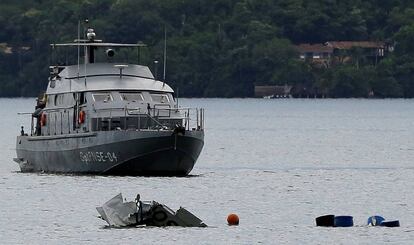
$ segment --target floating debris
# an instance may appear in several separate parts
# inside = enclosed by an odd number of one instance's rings
[[[317,226],[332,227],[334,226],[334,220],[335,216],[333,215],[325,215],[316,218],[316,224]]]
[[[327,215],[323,215],[325,216],[320,216],[316,218],[316,224],[317,226],[332,227],[349,227],[353,226],[353,217],[351,216],[343,216]]]
[[[381,222],[380,226],[389,227],[400,227],[400,225],[399,220],[396,220],[392,221],[385,221]]]
[[[387,221],[381,216],[372,216],[368,218],[367,224],[369,225],[376,226],[393,227],[400,227],[400,225],[399,220]]]
[[[165,205],[154,201],[140,201],[140,195],[138,194],[135,201],[123,202],[122,194],[120,193],[108,201],[101,207],[96,208],[101,218],[107,222],[112,227],[126,227],[142,225],[163,227],[164,226],[200,227],[208,227],[200,219],[184,208],[182,207],[175,212]]]
[[[342,216],[328,215],[324,215],[316,218],[316,226],[333,227],[352,227],[353,225],[353,217],[351,216]],[[395,227],[400,227],[400,223],[399,220],[387,221],[386,221],[384,217],[376,215],[375,215],[368,218],[367,223],[368,226],[374,226]]]
[[[334,226],[337,227],[352,227],[353,225],[353,217],[351,216],[335,216],[334,221]]]
[[[383,221],[385,221],[385,219],[381,216],[372,216],[368,218],[367,225],[374,226],[380,226]]]

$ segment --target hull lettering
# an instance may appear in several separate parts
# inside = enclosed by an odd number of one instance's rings
[[[93,152],[87,151],[89,152],[80,152],[80,159],[82,162],[89,163],[95,162],[99,163],[112,162],[110,163],[117,162],[118,162],[118,157],[115,152]]]

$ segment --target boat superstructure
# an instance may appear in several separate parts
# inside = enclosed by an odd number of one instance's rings
[[[121,175],[154,175],[185,176],[191,171],[204,145],[204,110],[196,108],[179,108],[178,103],[170,86],[163,81],[157,80],[147,66],[128,63],[110,62],[117,48],[141,48],[143,44],[127,44],[105,43],[95,39],[95,32],[88,28],[85,40],[76,39],[74,43],[52,44],[52,47],[76,47],[84,53],[84,63],[71,65],[56,65],[50,67],[50,75],[46,93],[38,98],[35,110],[32,114],[32,128],[29,136],[23,132],[17,138],[16,150],[18,155],[14,160],[18,162],[22,171]],[[103,49],[107,55],[106,62],[97,62],[96,53]]]

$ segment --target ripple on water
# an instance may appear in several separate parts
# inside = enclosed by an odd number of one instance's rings
[[[223,100],[217,99],[182,99],[183,105],[197,105],[205,107],[209,114],[207,126],[205,148],[191,175],[186,178],[177,178],[56,175],[20,173],[11,159],[15,153],[8,150],[15,141],[15,132],[3,129],[0,151],[0,195],[0,225],[8,229],[0,229],[0,235],[4,244],[77,244],[81,243],[102,244],[134,244],[138,242],[146,244],[299,244],[303,243],[324,244],[368,244],[374,240],[378,243],[409,244],[413,241],[414,219],[413,195],[414,157],[411,153],[414,148],[414,133],[414,100],[274,100],[268,101],[248,99]],[[96,208],[120,192],[130,201],[140,192],[142,200],[156,200],[166,204],[176,211],[182,205],[196,214],[212,228],[203,229],[165,228],[110,229],[105,226],[105,222],[97,218]],[[348,228],[327,228],[315,227],[315,217],[325,214],[352,214],[356,227]],[[379,214],[388,219],[400,219],[402,228],[366,227],[365,222],[372,214]],[[9,100],[1,99],[0,113],[6,113],[4,108],[13,108],[18,112],[33,106],[34,99]],[[240,218],[240,227],[229,227],[226,223],[227,214],[235,212]],[[11,121],[8,125],[28,124],[18,117],[6,119]]]

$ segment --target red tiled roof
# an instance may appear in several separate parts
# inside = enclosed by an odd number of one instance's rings
[[[350,49],[354,47],[369,48],[383,48],[385,47],[385,43],[384,42],[376,41],[328,41],[330,42],[326,42],[325,45],[335,49]]]
[[[302,53],[311,52],[326,53],[331,53],[333,52],[333,48],[329,46],[322,44],[300,44],[296,46],[297,50]]]

